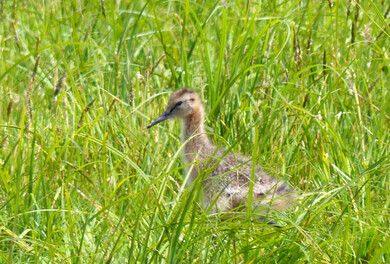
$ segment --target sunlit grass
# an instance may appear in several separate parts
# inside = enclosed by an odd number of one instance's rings
[[[384,1],[270,1],[262,2],[130,1],[2,1],[0,33],[0,258],[4,263],[193,263],[383,263],[390,261],[389,180],[389,127],[390,111],[389,36],[389,5]],[[207,130],[218,145],[249,156],[273,175],[285,180],[303,193],[300,205],[287,212],[272,212],[274,218],[284,227],[280,230],[249,219],[233,219],[222,221],[206,214],[198,205],[199,188],[185,189],[180,151],[180,122],[165,123],[146,131],[145,126],[162,112],[171,92],[183,86],[191,87],[200,94],[207,110]]]

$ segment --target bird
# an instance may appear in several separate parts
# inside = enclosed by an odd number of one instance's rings
[[[205,111],[199,94],[189,88],[182,88],[172,94],[165,111],[151,123],[147,127],[148,129],[166,120],[175,119],[182,119],[182,134],[181,139],[184,144],[183,151],[183,156],[187,178],[187,185],[190,185],[200,177],[202,182],[203,196],[203,203],[204,209],[209,210],[210,213],[221,213],[230,216],[247,210],[248,196],[250,192],[250,182],[253,181],[252,198],[252,212],[257,212],[262,216],[271,208],[278,210],[285,210],[292,207],[297,202],[297,195],[294,189],[284,182],[270,175],[257,165],[254,170],[254,174],[252,177],[253,164],[250,158],[240,155],[225,152],[222,148],[219,148],[210,141],[205,129]],[[272,221],[268,221],[269,224],[274,224],[278,227],[281,227]]]

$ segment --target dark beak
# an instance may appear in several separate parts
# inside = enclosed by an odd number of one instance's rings
[[[153,126],[165,120],[169,119],[170,115],[170,113],[166,111],[155,120],[150,124],[147,127],[148,129]]]

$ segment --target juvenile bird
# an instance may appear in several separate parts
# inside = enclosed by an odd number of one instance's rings
[[[198,176],[202,177],[202,181],[204,200],[204,207],[212,212],[226,213],[229,215],[244,211],[248,200],[248,196],[252,172],[252,163],[249,159],[242,156],[224,152],[211,143],[204,128],[205,112],[199,95],[193,90],[186,88],[182,88],[174,93],[171,97],[165,111],[146,128],[149,128],[165,120],[178,118],[182,120],[182,142],[185,143],[183,154],[185,163],[194,166],[186,166],[186,172],[188,179],[187,184],[190,185]],[[256,167],[255,170],[253,186],[252,210],[260,214],[265,212],[269,206],[279,210],[287,209],[295,203],[296,195],[292,189],[285,183],[278,180],[270,176],[260,167]]]

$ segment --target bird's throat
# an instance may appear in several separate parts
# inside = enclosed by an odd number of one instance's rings
[[[185,144],[184,149],[184,158],[187,164],[196,161],[197,157],[202,154],[209,154],[211,146],[213,147],[208,138],[204,126],[204,117],[197,115],[191,115],[182,120],[182,143]]]

